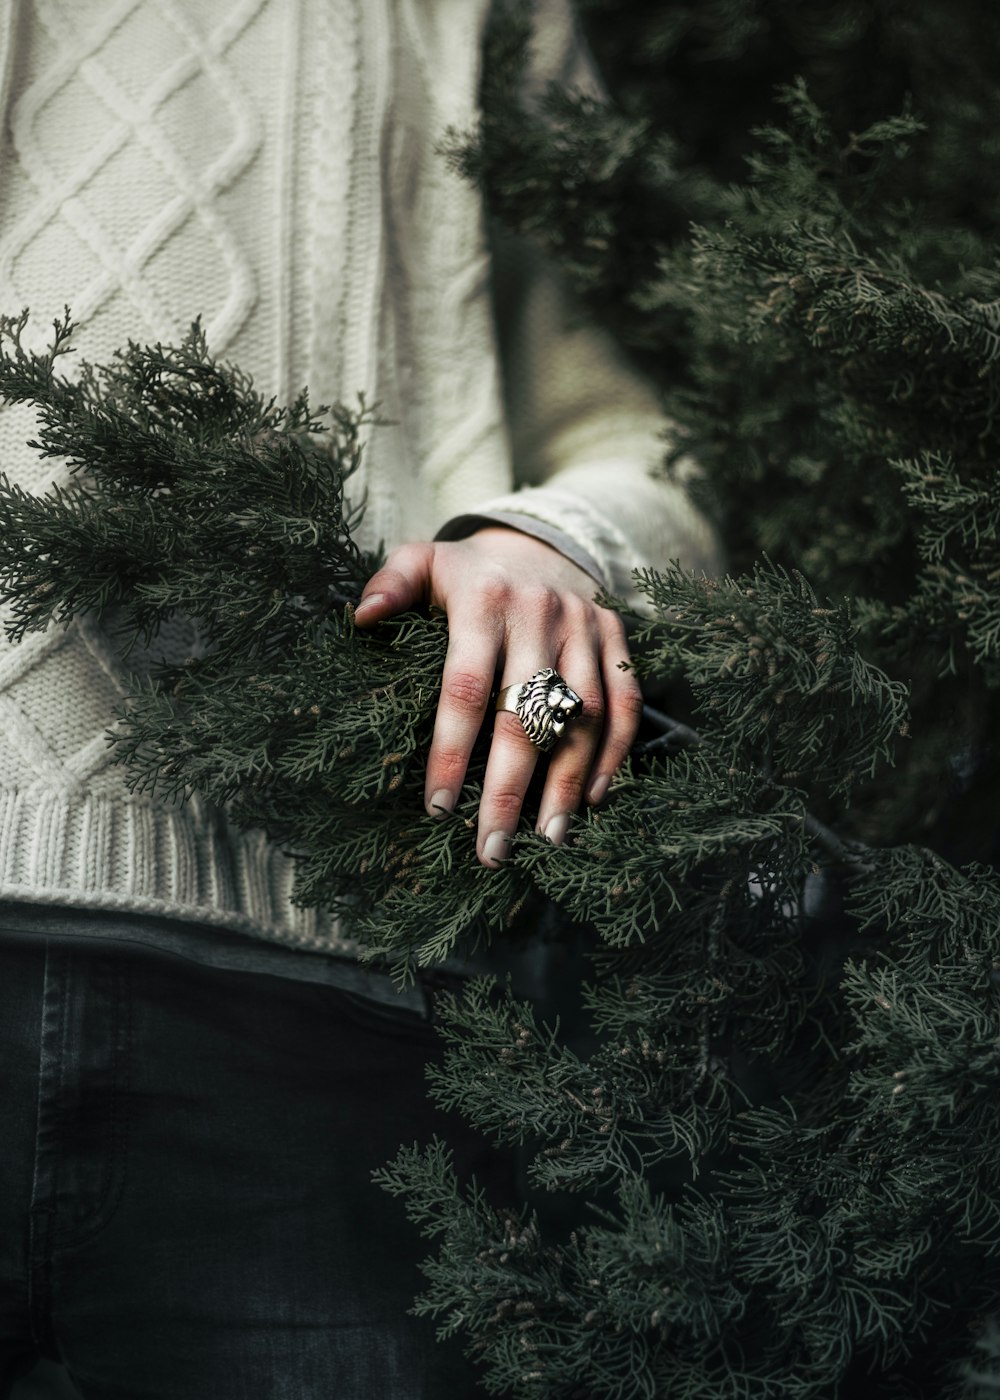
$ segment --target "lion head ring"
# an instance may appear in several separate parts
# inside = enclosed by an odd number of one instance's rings
[[[563,735],[568,722],[579,715],[583,708],[583,701],[556,670],[550,667],[540,670],[525,682],[504,687],[498,695],[495,709],[516,713],[530,742],[542,752],[548,752]]]

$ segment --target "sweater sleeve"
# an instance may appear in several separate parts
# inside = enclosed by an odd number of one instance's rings
[[[517,490],[475,506],[475,513],[447,523],[439,537],[452,538],[476,528],[476,517],[516,526],[558,545],[559,536],[568,541],[567,555],[590,560],[612,593],[636,603],[631,570],[647,566],[660,567],[675,557],[687,568],[715,572],[720,564],[718,545],[710,526],[695,508],[682,485],[666,479],[659,468],[666,451],[669,428],[652,387],[630,366],[621,350],[573,298],[562,275],[526,240],[498,233],[494,241],[494,285],[507,414]],[[538,5],[528,96],[555,80],[586,92],[600,91],[567,0],[546,0]]]

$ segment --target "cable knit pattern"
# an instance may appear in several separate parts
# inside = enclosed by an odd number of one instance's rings
[[[365,544],[431,537],[452,517],[495,501],[505,514],[561,531],[614,581],[626,580],[629,563],[677,553],[709,561],[709,536],[680,495],[648,475],[663,425],[653,402],[598,333],[567,326],[558,285],[524,262],[518,323],[506,335],[507,374],[502,375],[491,301],[491,263],[478,194],[450,171],[436,149],[447,127],[475,121],[481,40],[489,0],[0,0],[0,93],[6,118],[0,162],[0,285],[6,312],[30,306],[35,344],[67,303],[79,323],[77,350],[98,362],[127,340],[175,340],[200,315],[214,352],[245,367],[265,391],[285,398],[307,383],[316,403],[365,394],[388,422],[372,432],[358,489],[368,489]],[[0,647],[0,898],[169,915],[306,947],[351,951],[323,917],[291,905],[292,863],[258,833],[240,833],[202,802],[174,808],[128,794],[109,756],[105,727],[124,684],[111,636],[91,619]],[[30,453],[31,414],[10,406],[0,413],[0,467],[27,490],[45,492],[63,469]],[[563,0],[546,0],[541,71],[572,72],[573,34]],[[554,395],[546,393],[537,367],[549,365]],[[631,473],[638,495],[630,504],[621,472]],[[516,413],[513,460],[507,419]]]

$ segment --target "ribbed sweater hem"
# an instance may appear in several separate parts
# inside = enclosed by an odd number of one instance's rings
[[[272,942],[345,956],[357,955],[358,944],[340,935],[334,922],[320,911],[292,904],[293,860],[259,831],[238,832],[222,816],[195,800],[180,807],[145,800],[31,788],[27,790],[0,789],[0,901],[147,914],[210,925]]]

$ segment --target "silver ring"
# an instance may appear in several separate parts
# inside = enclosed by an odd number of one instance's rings
[[[515,713],[520,720],[529,741],[542,752],[548,752],[563,735],[567,723],[582,713],[583,701],[554,668],[548,667],[538,671],[526,682],[504,687],[498,695],[495,708],[498,712],[504,710]]]

